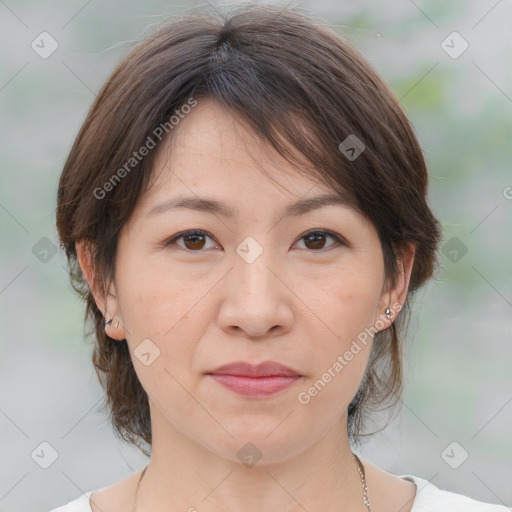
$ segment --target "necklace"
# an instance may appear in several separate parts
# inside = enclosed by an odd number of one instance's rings
[[[353,454],[356,460],[357,464],[357,468],[359,475],[361,479],[361,483],[363,492],[363,502],[369,512],[371,512],[370,504],[367,493],[367,487],[365,475],[364,467],[358,456],[355,454]],[[134,502],[133,512],[136,512],[137,500],[140,485],[143,479],[148,466],[146,466],[142,472],[137,484]]]
[[[367,493],[367,487],[365,475],[364,467],[358,456],[355,454],[353,454],[355,458],[357,463],[357,467],[359,475],[360,475],[363,492],[363,502],[366,507],[368,510],[368,512],[372,512],[371,511],[370,505]]]

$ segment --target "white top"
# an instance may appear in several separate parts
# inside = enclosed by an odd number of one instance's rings
[[[417,488],[417,492],[411,512],[511,512],[511,509],[501,505],[488,504],[478,501],[472,499],[463,495],[439,489],[438,487],[424,479],[415,476],[407,475],[403,475],[399,477],[416,483]],[[49,512],[92,512],[89,501],[90,495],[106,487],[99,489],[87,492],[80,497],[63,506],[54,509]]]

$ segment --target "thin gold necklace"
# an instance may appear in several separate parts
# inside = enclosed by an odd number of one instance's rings
[[[367,493],[367,487],[365,475],[364,467],[358,456],[355,454],[353,454],[356,460],[357,464],[357,468],[361,481],[363,493],[363,502],[369,512],[371,512],[370,504]],[[138,494],[140,485],[144,477],[146,471],[149,463],[142,472],[137,484],[134,502],[133,512],[136,512]]]

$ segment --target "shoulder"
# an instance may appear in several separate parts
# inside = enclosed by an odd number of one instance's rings
[[[92,490],[84,494],[78,498],[48,512],[101,512],[123,510],[130,510],[132,503],[136,485],[141,475],[141,470],[130,475],[126,478],[111,485]]]
[[[417,488],[416,497],[410,512],[431,512],[434,510],[437,512],[510,512],[510,509],[502,505],[490,504],[475,500],[467,496],[441,489],[424,479],[411,475],[401,475],[400,478],[414,482]]]
[[[78,498],[50,511],[48,512],[91,512],[91,509],[89,501],[91,494],[96,491],[91,491],[84,494]]]

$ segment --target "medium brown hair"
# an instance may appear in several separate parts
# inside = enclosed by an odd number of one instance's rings
[[[58,189],[57,226],[61,244],[67,255],[72,285],[86,303],[85,320],[91,320],[95,339],[92,360],[105,393],[114,431],[120,438],[141,448],[139,442],[152,443],[148,398],[135,373],[126,341],[116,341],[106,335],[103,314],[98,308],[77,261],[76,242],[83,241],[90,248],[96,281],[104,292],[113,278],[118,235],[150,182],[157,151],[151,151],[130,169],[125,165],[161,126],[169,126],[169,118],[192,99],[209,98],[250,125],[256,136],[268,142],[292,163],[295,149],[312,167],[297,166],[297,172],[306,172],[352,198],[361,212],[376,226],[383,252],[386,283],[393,287],[398,273],[401,251],[407,243],[416,247],[407,299],[402,310],[388,328],[376,334],[366,375],[348,410],[348,433],[353,442],[362,434],[367,411],[398,402],[402,389],[402,346],[410,314],[409,297],[433,275],[438,263],[437,249],[441,234],[440,225],[427,204],[428,175],[422,152],[412,128],[390,88],[348,41],[309,13],[296,8],[284,8],[268,5],[240,6],[230,13],[184,15],[163,25],[141,42],[121,61],[98,94],[73,145],[61,175]],[[357,159],[338,148],[352,134],[365,146]],[[180,125],[165,131],[168,140]],[[107,187],[116,172],[123,177]]]

